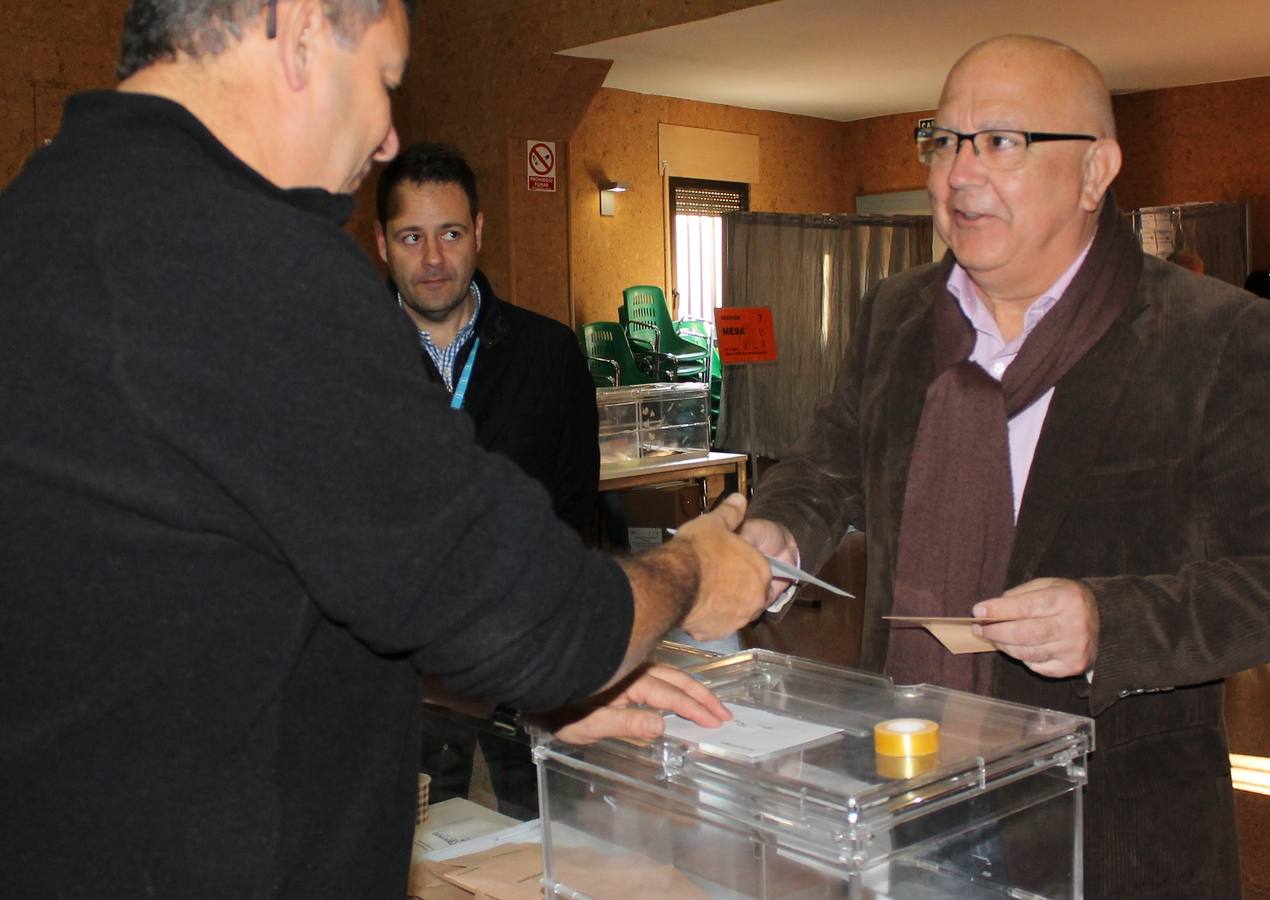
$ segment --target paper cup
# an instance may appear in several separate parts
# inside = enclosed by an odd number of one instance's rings
[[[421,824],[425,822],[428,816],[430,775],[426,773],[420,773],[418,776],[418,790],[417,801],[416,824]]]

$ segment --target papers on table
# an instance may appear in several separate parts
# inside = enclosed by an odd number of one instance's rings
[[[428,859],[412,867],[408,895],[419,900],[541,900],[543,893],[543,848],[537,844],[507,843],[490,849],[444,860]],[[709,900],[709,895],[673,865],[614,847],[566,846],[553,842],[553,875],[557,884],[569,888],[569,896],[607,898],[620,896],[624,900]]]
[[[727,704],[734,718],[717,728],[706,728],[674,715],[666,717],[665,735],[696,744],[703,750],[723,755],[737,755],[750,759],[756,759],[794,748],[822,741],[842,732],[842,728],[818,724],[738,704]]]
[[[455,797],[430,806],[426,820],[416,825],[413,852],[416,857],[430,856],[455,846],[520,824],[517,819],[502,814],[461,797]]]

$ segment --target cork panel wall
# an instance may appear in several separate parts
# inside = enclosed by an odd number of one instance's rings
[[[502,0],[457,4],[434,0],[417,0],[411,66],[401,92],[400,119],[403,140],[443,140],[463,148],[480,182],[486,221],[481,264],[495,286],[511,299],[550,315],[563,317],[567,308],[568,208],[564,195],[553,201],[512,191],[522,162],[515,148],[527,138],[566,142],[600,83],[580,68],[588,62],[554,57],[555,51],[604,39],[699,19],[757,5],[770,0],[645,0],[639,4],[616,0],[546,4],[529,14],[520,0]]]
[[[552,57],[535,71],[536,95],[544,100],[541,104],[528,104],[510,117],[507,159],[508,217],[512,237],[510,258],[512,281],[506,289],[524,306],[567,323],[573,323],[568,277],[568,142],[611,66],[610,62]],[[555,191],[528,190],[528,147],[530,140],[555,142]]]
[[[662,181],[658,168],[657,118],[666,101],[661,98],[605,89],[599,93],[570,144],[569,181],[570,285],[577,322],[616,320],[622,288],[634,284],[665,285],[664,232]],[[606,181],[626,181],[631,190],[615,197],[615,216],[600,217],[598,185]]]
[[[511,285],[494,285],[496,290],[515,297],[518,304],[566,323],[571,323],[568,287],[567,218],[567,144],[556,141],[556,191],[529,191],[528,186],[528,138],[511,138],[508,143],[509,168],[507,174],[508,214],[514,240],[511,246]],[[561,223],[561,227],[539,227],[539,223]]]
[[[853,180],[849,187],[851,205],[847,211],[855,212],[855,195],[914,190],[925,187],[927,170],[916,158],[913,133],[919,119],[932,116],[934,111],[919,111],[844,123],[846,148],[844,171],[849,172]]]
[[[508,192],[516,161],[507,149],[523,136],[564,141],[600,82],[578,73],[595,62],[552,57],[557,49],[699,19],[761,4],[770,0],[650,0],[637,4],[611,0],[607,2],[549,4],[528,17],[520,0],[490,0],[474,5],[417,0],[412,64],[396,107],[403,140],[447,139],[465,148],[482,184],[489,219],[482,262],[501,289],[552,308],[543,311],[563,316],[567,265],[567,204],[563,199],[515,198]],[[65,97],[76,90],[112,86],[125,0],[13,0],[5,7],[5,28],[0,36],[0,126],[0,185],[10,180],[39,141],[56,130]],[[358,209],[349,229],[371,257],[377,257],[373,236],[373,184],[366,184],[358,195]],[[513,253],[512,233],[528,235],[526,251]],[[591,91],[579,100],[568,96],[589,84]],[[512,280],[513,259],[520,261],[518,279]],[[555,235],[554,245],[544,245],[545,235]]]
[[[123,15],[128,0],[97,0],[88,3],[69,0],[9,0],[4,7],[4,27],[0,32],[0,185],[6,184],[19,170],[32,151],[57,131],[66,97],[78,91],[113,87]]]
[[[516,87],[529,55],[510,16],[495,3],[448,3],[425,0],[417,3],[412,39],[412,55],[400,92],[399,131],[403,144],[424,140],[446,141],[462,149],[476,174],[485,218],[480,264],[497,290],[510,298],[510,232],[507,185],[507,121],[512,97],[519,95]],[[531,99],[521,95],[521,103]]]
[[[852,178],[844,170],[843,124],[826,120],[605,89],[598,94],[570,143],[570,279],[577,322],[614,319],[623,287],[643,283],[667,286],[663,184],[658,161],[658,123],[666,123],[758,135],[760,139],[760,180],[751,187],[751,209],[788,212],[829,212],[845,210],[851,201]],[[616,216],[599,216],[598,184],[604,181],[627,181],[632,189],[616,198]]]
[[[5,28],[0,33],[0,187],[17,174],[30,152],[57,133],[66,99],[77,91],[113,88],[118,81],[115,73],[121,37],[123,17],[130,0],[94,0],[85,3],[74,0],[15,0],[5,5]],[[357,210],[349,228],[361,245],[377,260],[373,235],[373,175],[359,192]]]
[[[1116,187],[1118,204],[1124,209],[1184,202],[1240,200],[1249,201],[1250,264],[1253,269],[1270,267],[1270,166],[1263,155],[1245,142],[1226,137],[1243,133],[1246,123],[1270,119],[1270,77],[1120,95],[1113,98],[1124,162]],[[917,120],[934,114],[931,110],[845,123],[846,171],[854,175],[853,195],[917,189],[925,184],[925,171],[912,154],[912,132]]]
[[[1117,184],[1118,202],[1125,209],[1194,201],[1249,200],[1249,259],[1251,268],[1270,268],[1270,160],[1256,138],[1270,119],[1270,77],[1145,92],[1113,98],[1124,162]]]
[[[36,145],[34,125],[34,102],[30,84],[0,82],[0,186],[7,184],[18,172]]]

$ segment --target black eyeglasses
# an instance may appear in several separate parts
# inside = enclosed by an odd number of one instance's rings
[[[266,7],[266,35],[267,39],[272,40],[276,38],[277,34],[277,0],[267,0]]]
[[[1096,136],[1085,134],[1058,133],[995,129],[985,130],[967,134],[944,128],[917,128],[914,133],[919,160],[927,166],[938,167],[953,164],[963,141],[970,141],[975,154],[986,168],[1000,170],[1018,169],[1024,165],[1027,148],[1033,143],[1071,140],[1096,141]]]

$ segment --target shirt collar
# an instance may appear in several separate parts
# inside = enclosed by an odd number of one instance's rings
[[[459,329],[454,340],[450,346],[459,348],[473,332],[481,309],[481,292],[474,278],[469,285],[469,291],[474,295],[475,301],[472,313],[466,323]],[[435,346],[432,342],[427,329],[415,327],[427,346]],[[400,309],[405,310],[404,302],[399,291],[396,291],[396,298]]]
[[[461,351],[474,333],[481,306],[481,294],[479,288],[473,280],[468,287],[476,299],[473,311],[465,325],[457,332],[453,341],[443,349],[436,346],[425,329],[417,329],[421,345],[440,375],[447,391],[454,393],[454,368]],[[404,308],[404,304],[398,291],[398,304]]]
[[[1000,332],[990,311],[978,297],[968,272],[955,262],[945,284],[976,331],[1000,338]],[[1050,310],[1056,305],[1072,282],[1088,254],[1093,242],[1092,237],[1067,269],[1044,291],[1032,302],[1025,313],[1023,333],[1013,343],[1021,343]]]

